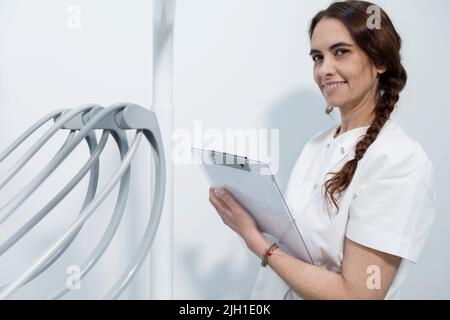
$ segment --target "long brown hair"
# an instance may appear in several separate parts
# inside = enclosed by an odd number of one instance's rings
[[[373,6],[371,2],[350,0],[352,1],[334,2],[328,8],[317,13],[312,20],[309,29],[310,40],[316,26],[321,19],[326,17],[338,19],[346,27],[355,43],[366,53],[372,64],[379,68],[385,67],[386,71],[378,76],[377,101],[374,110],[374,119],[366,133],[356,145],[355,150],[355,158],[347,162],[339,172],[329,172],[333,176],[325,182],[325,195],[328,203],[332,203],[339,211],[338,199],[350,184],[355,173],[359,162],[363,157],[366,151],[375,140],[394,109],[400,94],[407,81],[407,74],[401,63],[400,51],[401,47],[401,39],[385,11],[378,7],[380,11],[380,28],[368,28],[368,22],[369,14],[368,7]]]

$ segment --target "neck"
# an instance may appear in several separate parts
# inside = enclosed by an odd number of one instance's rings
[[[339,134],[341,134],[352,129],[371,125],[374,119],[373,110],[375,106],[368,108],[355,107],[350,110],[346,110],[345,107],[339,108],[341,116],[341,123],[339,128]]]
[[[371,89],[359,104],[355,105],[346,105],[339,107],[339,111],[341,116],[341,122],[338,133],[337,135],[341,134],[352,129],[366,126],[370,126],[374,120],[374,110],[377,104],[375,93],[374,95]]]

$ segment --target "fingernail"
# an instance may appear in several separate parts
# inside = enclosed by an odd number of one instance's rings
[[[215,190],[215,194],[220,197],[222,197],[224,194],[224,190],[221,188],[216,188]]]

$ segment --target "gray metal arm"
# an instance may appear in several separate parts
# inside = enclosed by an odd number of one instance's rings
[[[0,154],[0,163],[5,159],[19,146],[27,139],[37,130],[41,127],[46,123],[52,119],[54,119],[61,115],[64,112],[68,110],[66,109],[61,109],[54,111],[45,116],[34,124],[19,137],[5,150]]]
[[[120,187],[118,199],[114,212],[106,230],[98,244],[80,268],[81,272],[79,278],[81,281],[89,273],[103,255],[114,236],[119,225],[124,212],[128,195],[130,176],[130,169],[129,167],[123,176],[120,183]],[[48,299],[58,299],[65,295],[70,290],[67,286],[63,286],[55,291],[46,298]],[[126,148],[118,143],[122,159],[122,161],[128,148],[127,144]]]
[[[155,191],[152,204],[152,213],[150,217],[142,239],[135,254],[126,270],[115,284],[106,295],[104,299],[116,299],[128,286],[139,270],[151,247],[153,241],[160,221],[163,204],[165,187],[165,161],[163,145],[158,124],[155,115],[147,110],[137,105],[131,104],[126,107],[123,111],[117,114],[115,121],[121,129],[142,129],[155,154],[155,185],[159,187]],[[114,235],[106,232],[100,243],[91,255],[92,260],[95,256],[98,260],[102,254]],[[55,299],[59,298],[69,290],[64,288],[53,294],[48,298]],[[83,278],[85,274],[83,269],[80,278]],[[97,256],[97,250],[103,252]]]
[[[80,139],[74,138],[71,142],[64,146],[45,168],[15,197],[0,209],[0,225],[20,206],[27,197],[28,194],[32,194],[39,184],[47,178],[51,172],[53,172],[69,153],[65,151],[69,149],[71,152],[80,141]],[[24,166],[45,143],[60,129],[68,122],[79,114],[97,107],[97,105],[85,105],[63,114],[56,122],[20,160],[16,164],[0,181],[0,189],[9,182],[12,177]],[[74,144],[75,139],[78,143]],[[61,157],[63,153],[65,156]]]
[[[83,211],[67,232],[50,247],[33,265],[16,280],[3,289],[0,294],[0,299],[9,297],[13,293],[30,278],[34,275],[33,274],[49,261],[63,246],[68,243],[73,236],[77,231],[85,222],[95,210],[104,200],[114,187],[127,169],[136,151],[140,138],[142,134],[138,132],[132,147],[127,153],[122,164],[110,183],[105,188]],[[84,126],[73,140],[67,146],[67,148],[59,154],[61,159],[64,159],[67,154],[97,125],[101,124],[108,115],[113,115],[127,106],[125,104],[117,104],[101,111],[97,114]]]
[[[66,185],[64,189],[60,192],[42,209],[30,219],[16,232],[7,239],[7,240],[0,244],[0,256],[2,255],[18,241],[37,224],[63,199],[84,176],[88,170],[92,168],[89,183],[88,191],[85,197],[84,206],[91,201],[95,194],[98,183],[98,177],[99,165],[97,159],[103,147],[97,146],[95,135],[93,133],[85,137],[91,153],[91,157],[88,162],[72,180]],[[66,145],[72,139],[75,134],[75,130],[72,129],[68,139],[64,145]],[[86,165],[90,163],[90,167]]]
[[[15,281],[2,290],[0,294],[0,298],[7,298],[24,283],[68,242],[79,227],[83,224],[106,197],[124,174],[128,167],[135,153],[139,143],[140,138],[143,132],[155,151],[156,155],[156,181],[159,188],[155,189],[154,199],[152,206],[152,212],[146,229],[145,234],[133,259],[126,271],[108,293],[105,298],[117,298],[129,284],[147,255],[155,236],[160,219],[163,205],[165,186],[165,159],[163,146],[158,124],[155,115],[151,112],[139,106],[130,104],[116,104],[100,112],[84,127],[70,145],[76,144],[79,137],[95,127],[98,129],[107,129],[113,121],[123,130],[130,129],[140,129],[137,133],[135,139],[131,148],[126,155],[118,171],[104,190],[90,204],[82,213],[65,235],[55,242],[53,246],[36,261],[31,268],[24,273]],[[113,117],[107,118],[108,113]],[[121,113],[117,111],[125,108]],[[102,242],[107,237],[103,236]],[[100,243],[96,249],[102,246]]]
[[[165,179],[166,169],[165,156],[162,139],[159,128],[158,123],[154,114],[137,105],[131,105],[119,114],[118,122],[120,127],[124,129],[137,128],[144,130],[145,135],[153,150],[155,155],[155,190],[153,199],[151,212],[143,238],[140,243],[136,252],[126,270],[105,296],[104,299],[117,299],[128,286],[136,275],[149,252],[155,237],[159,224],[164,203],[165,189]]]
[[[95,133],[91,132],[86,138],[91,141],[90,145],[91,157],[77,174],[49,203],[35,215],[11,237],[7,241],[5,244],[0,247],[2,253],[7,250],[45,217],[81,180],[89,170],[91,171],[88,189],[80,214],[85,207],[94,199],[96,192],[98,183],[99,167],[98,158],[103,150],[107,140],[109,132],[104,132],[98,146],[96,144]],[[32,276],[27,282],[27,283],[33,280],[52,265],[67,249],[81,230],[81,227],[70,241],[45,265]]]
[[[95,265],[100,258],[111,241],[116,231],[124,212],[129,191],[130,177],[129,169],[123,176],[120,185],[119,195],[113,215],[106,231],[100,243],[83,265],[81,273],[82,277],[86,276]],[[21,237],[25,234],[36,224],[63,199],[82,178],[97,160],[106,143],[109,130],[104,130],[102,137],[98,146],[89,160],[80,171],[65,188],[40,211],[32,220],[28,222],[26,226],[21,229]],[[126,136],[124,132],[117,128],[117,130],[111,132],[117,143],[122,160],[128,149],[128,145]],[[73,236],[72,241],[68,243],[44,266],[31,278],[27,282],[31,281],[58,259],[70,245],[75,238],[79,231],[81,231],[81,226],[77,233]],[[95,195],[95,189],[89,188],[93,190],[87,194],[90,196],[84,201],[83,209],[90,203]],[[74,119],[65,125],[71,127],[75,126],[78,120],[81,124],[80,119]],[[67,293],[68,288],[64,287],[61,294]],[[98,179],[98,168],[96,174],[95,179]],[[98,110],[94,110],[90,113],[98,112]],[[103,246],[103,250],[99,249]],[[90,118],[93,115],[89,114]]]

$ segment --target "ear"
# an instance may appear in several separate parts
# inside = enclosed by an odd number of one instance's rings
[[[376,69],[378,76],[379,76],[384,73],[387,69],[387,67],[385,66],[379,66],[381,67],[376,67]]]

